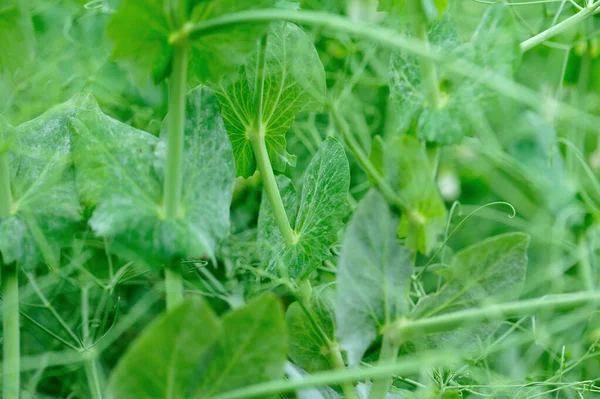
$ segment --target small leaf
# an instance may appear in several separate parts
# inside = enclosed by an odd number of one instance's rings
[[[249,177],[256,169],[256,162],[250,141],[250,135],[263,135],[266,144],[270,160],[274,169],[283,171],[287,165],[295,165],[295,158],[286,152],[286,133],[291,127],[298,112],[319,111],[322,106],[321,102],[325,95],[325,72],[314,45],[307,35],[298,27],[290,23],[273,24],[265,39],[256,48],[234,82],[223,82],[216,92],[221,104],[225,124],[231,140],[236,160],[237,176]]]
[[[167,398],[188,398],[189,387],[197,378],[197,372],[210,357],[215,342],[221,334],[222,326],[220,321],[203,299],[188,299],[177,307],[162,315],[149,326],[144,331],[131,345],[116,367],[109,380],[108,395],[112,398],[135,398],[144,399]]]
[[[343,224],[342,220],[347,211],[346,198],[350,182],[349,165],[342,145],[335,138],[329,138],[324,142],[306,170],[300,199],[294,199],[292,184],[282,177],[278,179],[288,217],[296,235],[296,242],[287,246],[276,225],[270,204],[264,192],[258,223],[258,241],[264,246],[263,261],[272,270],[276,270],[279,265],[285,265],[291,278],[305,278],[325,260],[331,257],[330,248],[337,240],[337,235]],[[298,206],[297,214],[294,210]]]
[[[525,281],[527,262],[527,251],[530,239],[528,235],[521,233],[508,233],[486,239],[457,253],[451,262],[450,268],[452,272],[452,276],[438,292],[421,299],[413,311],[413,317],[420,318],[426,318],[463,309],[475,307],[487,302],[491,303],[514,300],[519,296]],[[468,331],[466,337],[462,334],[452,332],[433,336],[429,341],[430,345],[438,346],[442,344],[461,342],[470,337]],[[479,335],[489,334],[489,328],[485,328],[478,331]]]
[[[70,153],[71,145],[68,129],[69,118],[82,109],[97,109],[97,105],[90,97],[76,96],[67,102],[51,109],[42,115],[11,130],[11,145],[8,150],[13,202],[10,216],[0,221],[0,251],[6,264],[16,262],[20,267],[31,268],[40,263],[44,263],[53,268],[59,267],[60,249],[70,245],[81,221],[81,211],[75,185]],[[4,131],[6,126],[0,126]]]
[[[265,295],[252,301],[244,307],[231,311],[222,318],[223,333],[218,341],[214,355],[206,369],[202,374],[201,380],[198,386],[192,389],[193,394],[186,396],[200,399],[210,397],[216,394],[283,377],[284,366],[286,359],[288,344],[283,309],[276,297],[269,295]],[[260,398],[275,398],[274,394]]]
[[[425,148],[416,138],[406,135],[394,138],[389,144],[378,143],[374,148],[380,152],[385,145],[384,166],[378,161],[381,167],[385,168],[383,175],[401,197],[405,206],[399,228],[399,236],[408,238],[406,244],[408,248],[427,254],[434,248],[445,228],[447,214],[445,206],[434,181],[431,166]],[[381,158],[381,154],[374,153],[371,158]]]
[[[90,207],[96,207],[89,223],[99,236],[110,238],[112,250],[129,259],[141,259],[151,266],[158,267],[177,258],[208,256],[212,257],[217,243],[227,232],[229,224],[229,209],[234,181],[234,167],[232,154],[215,97],[206,87],[200,86],[188,94],[185,134],[183,188],[178,219],[165,219],[162,206],[163,169],[166,144],[164,134],[160,141],[153,136],[112,119],[98,112],[81,112],[73,122],[74,159],[77,170],[78,187],[83,201]]]
[[[347,227],[336,278],[337,294],[335,303],[337,335],[343,349],[347,352],[350,365],[358,365],[368,347],[378,336],[382,327],[404,314],[408,311],[408,296],[410,279],[412,274],[411,253],[397,242],[396,235],[398,220],[391,212],[388,205],[378,192],[372,190],[362,201]]]
[[[308,310],[315,316],[318,326],[312,322],[301,305],[297,302],[292,303],[286,312],[286,321],[289,329],[290,341],[289,357],[298,366],[310,373],[331,369],[329,354],[329,342],[334,342],[334,317],[332,291],[326,287],[315,287]]]

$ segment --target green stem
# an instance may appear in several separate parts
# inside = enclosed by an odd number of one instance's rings
[[[329,360],[333,370],[346,370],[346,365],[343,359],[339,346],[336,342],[329,342]],[[354,386],[351,382],[339,382],[346,399],[359,399],[358,395]]]
[[[319,11],[275,9],[262,9],[238,12],[211,19],[197,24],[187,24],[181,29],[173,33],[169,39],[169,43],[179,43],[189,38],[195,38],[219,31],[225,28],[245,23],[279,21],[287,21],[318,26],[340,32],[358,36],[375,42],[391,49],[397,49],[405,51],[418,57],[426,57],[438,64],[443,63],[448,71],[459,76],[470,79],[514,100],[527,105],[540,112],[544,112],[548,105],[548,99],[537,92],[516,82],[511,79],[484,69],[474,64],[437,49],[425,49],[421,41],[403,35],[392,29],[365,23],[351,21],[341,16]],[[556,105],[561,109],[560,118],[569,121],[578,126],[593,129],[600,125],[600,117],[588,113],[568,104],[557,101]]]
[[[296,235],[292,228],[288,219],[269,158],[264,138],[264,133],[260,127],[257,131],[250,134],[250,140],[255,156],[257,162],[257,166],[260,173],[265,191],[271,205],[275,219],[281,232],[286,244],[291,245],[295,243],[296,239]]]
[[[165,278],[166,300],[166,305],[168,310],[172,309],[181,303],[183,300],[184,295],[183,294],[183,280],[181,274],[181,270],[177,268],[178,265],[173,264],[165,267]]]
[[[173,68],[169,85],[168,139],[167,146],[166,172],[165,176],[163,197],[165,215],[166,219],[175,219],[179,217],[179,207],[181,198],[183,174],[184,131],[185,125],[185,101],[188,55],[188,44],[184,42],[174,46]],[[179,261],[165,267],[167,309],[171,309],[183,301],[183,285]]]
[[[352,134],[349,127],[346,122],[341,116],[335,106],[331,106],[330,109],[330,113],[336,127],[340,132],[346,144],[364,171],[371,177],[374,182],[375,186],[389,203],[399,208],[406,209],[404,200],[398,196],[381,175],[363,151],[360,145],[356,139]]]
[[[594,14],[600,6],[600,1],[598,1],[586,7],[572,16],[544,31],[522,42],[520,46],[522,52],[526,52],[539,45],[547,41],[553,37],[560,34],[569,29],[578,25],[581,21]]]
[[[588,292],[555,295],[534,299],[518,301],[478,308],[469,309],[424,319],[412,320],[402,319],[393,323],[385,329],[393,343],[398,344],[422,335],[440,333],[470,325],[486,322],[501,320],[506,318],[528,316],[542,311],[570,309],[586,305],[600,305],[600,292]]]
[[[3,330],[4,354],[3,383],[4,399],[18,399],[20,390],[20,342],[19,319],[18,266],[14,264],[10,265],[4,265],[2,278],[3,306]]]
[[[2,277],[3,333],[3,348],[4,352],[3,369],[3,387],[5,399],[18,399],[20,390],[20,344],[19,307],[18,264],[4,264],[0,255],[0,269],[3,273]],[[0,119],[0,220],[10,216],[12,204],[12,195],[7,151],[2,147],[5,147],[3,128],[7,125]]]
[[[393,343],[388,335],[384,335],[383,338],[379,357],[378,364],[382,365],[395,363],[399,348],[399,345]],[[391,374],[375,380],[374,379],[373,387],[371,392],[370,399],[385,399],[389,390],[392,380]]]
[[[307,388],[318,387],[357,381],[373,378],[378,378],[390,375],[415,373],[434,365],[442,365],[449,366],[456,363],[460,360],[460,356],[452,356],[447,352],[442,353],[430,353],[426,357],[418,358],[412,357],[393,363],[378,365],[372,367],[327,371],[311,374],[300,380],[274,380],[234,390],[214,396],[210,399],[248,399],[258,397],[266,397]]]
[[[426,99],[429,106],[433,109],[438,109],[441,105],[441,100],[439,86],[439,82],[437,74],[436,65],[430,57],[419,57],[419,63],[420,69],[426,93]],[[430,52],[431,48],[428,36],[428,31],[427,24],[420,18],[418,18],[414,28],[415,37],[420,38],[425,49]]]
[[[92,343],[89,328],[89,286],[84,286],[81,291],[81,303],[82,325],[82,337],[83,345],[91,356],[85,361],[84,366],[91,396],[92,399],[102,399],[102,392],[98,367],[97,366],[97,359],[94,352],[94,349],[89,349]]]

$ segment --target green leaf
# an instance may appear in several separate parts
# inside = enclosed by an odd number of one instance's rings
[[[381,140],[376,140],[370,158],[374,160],[376,167],[380,168],[384,177],[396,191],[404,203],[403,214],[398,230],[399,236],[407,238],[406,245],[410,249],[419,251],[424,254],[428,254],[436,245],[440,236],[444,232],[447,216],[446,208],[434,181],[431,165],[425,148],[416,138],[406,135],[394,138],[390,143],[384,144]]]
[[[144,331],[131,345],[111,375],[108,387],[108,396],[112,398],[137,398],[144,399],[167,398],[189,398],[189,387],[198,377],[197,372],[204,362],[209,361],[216,341],[222,333],[222,324],[203,299],[194,298],[186,301],[174,309],[162,315],[149,326]]]
[[[0,42],[3,44],[0,47],[0,73],[11,73],[20,68],[25,64],[32,60],[34,53],[34,34],[32,21],[27,9],[28,3],[16,0],[4,0],[0,5]]]
[[[411,253],[398,242],[396,235],[398,220],[390,210],[388,204],[377,191],[371,191],[363,200],[348,225],[344,240],[336,278],[337,294],[335,303],[337,335],[343,349],[347,352],[350,365],[358,365],[368,347],[378,336],[382,327],[408,312],[408,296],[410,279],[412,274]]]
[[[273,169],[283,171],[288,164],[294,166],[295,158],[286,152],[286,142],[285,135],[292,125],[297,113],[320,110],[325,93],[325,72],[316,50],[310,38],[298,27],[290,23],[277,23],[272,26],[264,40],[258,44],[256,48],[234,82],[223,81],[217,91],[226,125],[235,154],[237,176],[249,177],[256,169],[256,162],[249,136],[259,134],[264,138]]]
[[[517,33],[517,28],[515,19],[510,9],[510,7],[503,3],[497,3],[488,7],[471,39],[474,55],[473,62],[481,66],[512,77],[519,65],[522,53],[520,47],[520,42]]]
[[[448,0],[380,0],[379,10],[393,13],[406,18],[410,21],[413,21],[415,17],[418,18],[424,18],[428,21],[433,21],[442,17],[443,13],[448,9]],[[415,12],[419,14],[415,15],[414,16]]]
[[[74,157],[80,194],[85,204],[95,208],[89,224],[99,236],[110,238],[112,250],[129,259],[141,259],[155,268],[178,258],[208,256],[212,257],[217,243],[227,232],[229,224],[229,209],[234,181],[234,164],[230,145],[220,116],[217,100],[208,88],[200,86],[187,95],[185,135],[183,189],[178,219],[165,219],[162,204],[163,170],[166,146],[164,134],[160,140],[153,136],[112,119],[98,112],[81,112],[73,122]]]
[[[527,251],[530,239],[528,235],[521,233],[508,233],[486,239],[457,253],[452,260],[450,266],[451,276],[444,286],[436,293],[423,298],[419,302],[412,313],[412,317],[419,318],[426,318],[463,309],[475,307],[487,302],[493,303],[518,299],[524,284],[527,265]],[[429,343],[437,346],[464,339],[463,335],[450,332],[433,336]],[[483,335],[487,329],[479,330]]]
[[[163,0],[151,0],[142,2],[135,0],[124,0],[108,25],[108,33],[114,44],[113,56],[131,61],[145,72],[151,72],[155,82],[161,81],[168,76],[172,55],[172,49],[169,43],[169,37],[173,30],[166,15]],[[244,62],[245,55],[254,48],[255,41],[267,29],[265,24],[240,24],[231,28],[223,29],[190,42],[190,72],[202,82],[215,81],[228,72],[234,72],[238,65]],[[216,0],[206,1],[196,0],[190,2],[189,22],[198,23],[237,11],[274,6],[274,0]]]
[[[313,314],[318,325],[315,325],[307,315],[300,303],[295,302],[287,309],[286,318],[290,339],[289,357],[294,363],[309,373],[331,369],[329,354],[329,342],[334,342],[334,328],[333,291],[324,286],[321,287],[315,287],[308,309]]]
[[[295,197],[292,182],[286,182],[287,178],[279,177],[278,182],[290,223],[296,234],[296,241],[291,245],[287,245],[276,225],[270,204],[264,192],[258,222],[258,241],[263,247],[263,261],[272,271],[285,264],[291,278],[305,278],[325,260],[331,257],[330,248],[337,240],[337,235],[343,224],[343,219],[347,211],[346,198],[350,182],[349,165],[342,145],[335,138],[329,138],[322,145],[307,168],[303,181],[302,191],[299,198]]]
[[[91,97],[77,96],[67,102],[51,109],[42,115],[13,129],[9,142],[9,167],[13,200],[11,216],[0,221],[0,251],[6,264],[16,262],[20,267],[31,268],[40,263],[45,263],[52,268],[59,267],[60,249],[70,245],[79,226],[81,218],[81,211],[75,187],[71,156],[71,145],[68,127],[69,118],[82,109],[98,109]],[[0,126],[4,130],[6,126]]]
[[[201,399],[210,397],[216,394],[283,377],[284,366],[286,359],[288,344],[283,308],[276,297],[269,295],[265,295],[252,301],[242,308],[236,309],[225,315],[222,320],[223,328],[223,333],[219,339],[212,359],[202,375],[201,380],[197,387],[193,388],[190,397]],[[275,398],[274,394],[260,398]]]

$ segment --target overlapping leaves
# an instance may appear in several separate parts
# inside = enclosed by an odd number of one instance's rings
[[[256,169],[256,162],[251,143],[251,135],[258,135],[264,139],[272,166],[277,170],[284,170],[287,165],[295,165],[295,157],[287,153],[285,135],[292,125],[298,112],[319,110],[325,94],[325,71],[311,40],[298,26],[288,23],[279,23],[273,25],[264,39],[256,48],[234,82],[224,81],[217,90],[225,122],[235,154],[237,175],[247,177],[253,174]]]
[[[427,84],[415,56],[401,52],[395,52],[392,56],[390,64],[390,89],[396,104],[398,131],[413,131],[420,139],[443,144],[456,143],[471,131],[470,113],[474,107],[486,108],[485,100],[492,94],[489,90],[468,79],[459,79],[451,75],[440,66],[436,84],[440,87],[440,105],[435,107],[428,102]],[[515,34],[515,24],[513,16],[507,6],[499,4],[489,7],[470,42],[463,44],[459,37],[457,27],[447,14],[442,20],[433,22],[428,34],[430,43],[457,58],[462,58],[498,73],[512,74],[518,62],[520,55],[519,44]]]
[[[220,115],[217,100],[208,88],[200,86],[187,95],[185,135],[183,189],[178,218],[166,220],[162,206],[162,188],[164,159],[166,146],[164,134],[160,139],[112,119],[98,112],[80,112],[72,123],[74,154],[79,192],[83,203],[94,210],[89,222],[96,234],[109,239],[112,251],[130,259],[141,259],[155,268],[178,258],[197,257],[207,254],[212,257],[217,241],[226,234],[229,224],[229,206],[233,189],[234,171],[232,151]]]
[[[347,211],[346,199],[350,182],[350,174],[348,162],[342,145],[335,138],[329,138],[323,144],[307,168],[303,181],[302,192],[298,196],[291,181],[282,175],[277,180],[288,218],[295,233],[295,242],[289,245],[285,241],[278,228],[268,198],[263,194],[258,224],[258,239],[263,248],[263,262],[272,270],[286,269],[290,277],[297,278],[306,277],[325,260],[331,257],[330,248],[337,240],[337,233],[343,225],[343,219]]]
[[[265,295],[252,301],[245,306],[231,311],[219,319],[202,299],[190,299],[160,317],[133,343],[112,374],[109,383],[109,394],[111,398],[206,398],[219,393],[282,377],[287,349],[287,339],[283,311],[276,297]]]
[[[168,76],[172,55],[172,49],[168,38],[175,29],[165,12],[164,0],[153,0],[141,2],[137,0],[123,0],[120,6],[109,25],[108,32],[115,45],[113,56],[131,61],[146,73],[151,72],[156,82]],[[235,71],[236,67],[244,62],[245,55],[254,48],[255,41],[267,28],[260,24],[239,24],[233,27],[193,40],[190,44],[191,51],[190,66],[191,73],[203,82],[214,81],[226,73]],[[194,0],[188,2],[188,9],[185,13],[190,20],[182,22],[198,23],[234,12],[258,8],[273,7],[274,0]]]
[[[60,258],[60,249],[71,244],[82,217],[75,184],[71,156],[71,144],[68,127],[69,119],[80,110],[88,109],[98,113],[97,105],[90,97],[77,96],[69,101],[53,108],[42,115],[13,129],[0,119],[7,144],[2,150],[9,151],[9,166],[12,195],[11,215],[0,222],[0,250],[5,264],[16,262],[21,267],[30,268],[40,263],[44,263],[53,268],[58,266]]]

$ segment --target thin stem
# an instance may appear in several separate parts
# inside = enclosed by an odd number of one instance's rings
[[[374,41],[388,48],[402,50],[419,57],[426,57],[439,64],[443,63],[448,71],[462,77],[470,79],[512,99],[529,106],[538,111],[543,112],[548,106],[548,100],[539,93],[518,83],[511,79],[480,67],[465,60],[439,50],[438,48],[426,49],[420,40],[407,37],[391,29],[370,24],[351,21],[341,16],[323,12],[304,10],[270,9],[261,9],[238,12],[211,19],[197,24],[187,24],[180,30],[173,33],[169,39],[169,43],[179,43],[187,39],[200,37],[240,23],[280,21],[287,21],[318,26],[336,31],[354,35]],[[560,117],[571,121],[579,126],[594,129],[600,124],[600,117],[588,113],[566,103],[553,101],[553,105],[559,106],[561,110]]]
[[[188,55],[188,44],[184,42],[174,46],[173,68],[169,85],[168,141],[167,146],[166,172],[164,186],[163,198],[165,215],[166,219],[175,219],[179,217],[179,208],[182,190],[185,114],[185,101]],[[183,301],[183,285],[180,266],[180,262],[174,261],[165,267],[166,289],[166,296],[167,308],[171,309]]]
[[[383,337],[378,363],[379,365],[392,364],[396,361],[399,348],[399,345],[393,343],[389,336],[386,333]],[[385,399],[389,390],[392,380],[392,375],[388,375],[381,378],[374,380],[373,386],[370,397],[372,399]]]
[[[87,361],[86,359],[84,366],[91,396],[92,399],[102,399],[102,392],[98,368],[97,367],[97,360],[95,356],[91,356]],[[89,326],[89,286],[84,286],[81,291],[81,303],[82,325],[82,340],[85,348],[89,348],[91,345]],[[93,349],[88,349],[89,353],[93,351]]]
[[[296,240],[296,235],[292,228],[288,219],[278,187],[268,154],[264,138],[264,132],[260,128],[258,132],[253,132],[250,136],[250,140],[255,156],[257,162],[257,166],[260,173],[265,191],[270,203],[278,226],[287,245],[292,245]]]
[[[333,370],[346,370],[346,365],[342,357],[339,345],[335,342],[329,342],[329,360]],[[344,393],[346,399],[359,399],[358,395],[354,386],[351,382],[341,382],[340,385]]]
[[[20,341],[19,318],[18,266],[14,264],[9,265],[4,265],[2,279],[3,305],[3,330],[4,354],[3,383],[4,399],[18,399],[20,391]]]
[[[4,121],[0,119],[0,219],[2,219],[10,216],[12,204],[12,193],[8,160],[8,155],[6,150],[1,148],[5,146],[5,142],[3,129],[5,125]]]
[[[594,13],[600,6],[600,1],[598,1],[586,7],[572,16],[544,31],[522,42],[520,45],[522,52],[526,52],[550,39],[555,36],[575,26],[586,18],[594,14]]]
[[[414,373],[434,365],[443,365],[448,366],[456,363],[460,360],[460,356],[452,356],[449,352],[443,353],[429,353],[426,357],[416,358],[415,356],[393,363],[388,363],[371,367],[328,371],[315,373],[305,377],[301,380],[275,380],[238,389],[223,393],[212,397],[211,399],[246,399],[258,397],[264,397],[289,392],[293,392],[300,389],[324,386],[349,382],[359,381],[371,378],[376,378],[399,374],[407,374]]]
[[[381,175],[363,151],[359,143],[350,131],[349,127],[346,122],[341,116],[335,105],[330,108],[330,113],[337,128],[340,132],[344,141],[362,168],[373,180],[376,187],[389,203],[399,208],[405,209],[405,202],[398,196]]]
[[[181,274],[181,270],[176,268],[176,265],[171,265],[165,268],[165,279],[166,305],[168,310],[172,309],[178,305],[183,301],[183,280]]]
[[[569,309],[587,305],[595,305],[600,304],[600,292],[588,292],[573,293],[549,296],[533,299],[518,301],[459,311],[429,318],[414,320],[401,319],[393,323],[385,329],[385,334],[389,334],[391,340],[397,344],[425,334],[431,334],[444,332],[468,325],[504,319],[505,318],[527,316],[543,311]]]
[[[419,63],[420,69],[426,91],[426,99],[430,108],[437,109],[441,107],[441,100],[439,87],[439,83],[436,66],[431,58],[427,57],[419,57]],[[431,51],[431,47],[429,42],[427,25],[422,18],[416,18],[414,33],[422,42],[424,47],[427,51]]]

